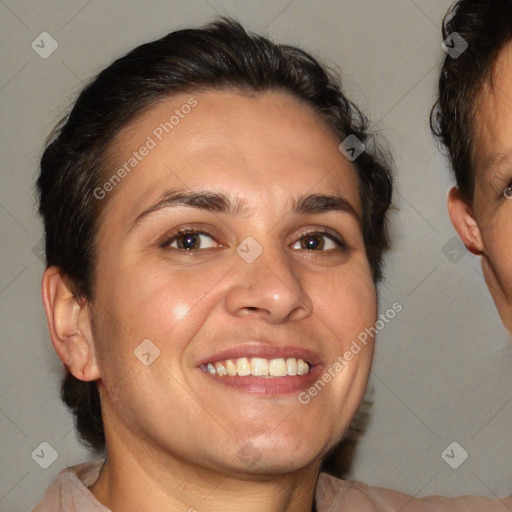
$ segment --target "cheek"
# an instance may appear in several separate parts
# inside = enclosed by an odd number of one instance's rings
[[[501,270],[504,276],[507,276],[510,280],[512,277],[512,222],[508,222],[507,225],[504,225],[501,234],[497,234],[495,239],[494,250],[495,258],[497,261],[497,265]]]
[[[161,337],[179,323],[186,321],[200,301],[210,293],[221,280],[226,270],[222,268],[209,268],[208,272],[201,271],[199,267],[194,270],[182,270],[161,265],[152,265],[140,262],[120,269],[118,273],[108,281],[108,285],[99,287],[98,297],[104,297],[104,301],[109,304],[116,317],[126,330],[139,336],[148,337]]]
[[[162,265],[152,265],[139,262],[132,265],[119,266],[116,272],[104,277],[98,275],[96,290],[95,336],[103,379],[107,387],[114,384],[128,372],[134,369],[138,372],[142,366],[137,357],[138,353],[154,352],[174,368],[189,342],[205,321],[210,311],[211,305],[209,297],[228,269],[218,268],[211,268],[208,272],[171,270]],[[169,347],[176,357],[169,358]]]
[[[365,262],[357,266],[351,265],[323,275],[313,277],[307,280],[305,288],[313,303],[313,314],[311,319],[321,331],[322,336],[329,341],[328,351],[330,358],[334,360],[337,356],[350,349],[351,345],[362,333],[367,333],[368,329],[374,327],[377,319],[377,300],[375,286],[369,269]],[[358,358],[359,364],[354,366],[365,366],[371,358],[371,351],[365,351],[364,356]],[[369,345],[373,344],[372,338],[364,335]]]
[[[500,216],[494,218],[487,228],[482,233],[485,251],[496,273],[497,278],[508,295],[512,297],[512,224],[509,211],[509,217],[505,218],[505,214],[500,212]]]
[[[323,311],[330,316],[337,324],[342,325],[348,331],[362,330],[370,324],[375,323],[377,312],[377,303],[375,287],[369,269],[366,264],[362,263],[356,268],[352,267],[340,268],[335,274],[326,274],[311,293],[314,295],[313,302],[317,304],[317,314],[321,315]]]

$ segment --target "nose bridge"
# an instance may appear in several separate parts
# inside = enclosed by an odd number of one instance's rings
[[[257,310],[271,321],[281,321],[291,315],[296,319],[310,314],[312,307],[311,300],[302,287],[302,283],[292,267],[292,262],[283,246],[273,240],[269,235],[264,238],[260,236],[261,244],[252,237],[248,237],[237,246],[238,260],[235,265],[235,282],[227,297],[227,306],[232,314]]]

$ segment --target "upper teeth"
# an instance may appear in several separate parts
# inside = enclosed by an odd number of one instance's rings
[[[206,364],[203,369],[213,375],[226,376],[224,375],[235,376],[245,376],[249,375],[258,376],[269,376],[280,377],[288,375],[292,376],[309,374],[309,364],[300,358],[286,358],[268,359],[253,357],[251,359],[244,357],[236,359],[230,359]]]

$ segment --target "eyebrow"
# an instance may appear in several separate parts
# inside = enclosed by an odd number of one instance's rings
[[[138,226],[153,213],[168,208],[184,206],[217,213],[224,213],[235,216],[248,211],[248,206],[239,198],[229,196],[221,192],[199,191],[188,191],[180,189],[167,191],[161,195],[157,201],[137,215],[128,228],[128,232]],[[294,198],[292,202],[291,213],[298,214],[321,214],[335,211],[347,213],[354,217],[361,226],[362,222],[360,215],[347,199],[338,195],[311,194]]]

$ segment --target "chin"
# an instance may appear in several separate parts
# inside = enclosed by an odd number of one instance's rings
[[[235,454],[236,464],[238,471],[251,475],[276,475],[299,471],[309,466],[316,464],[320,465],[321,460],[328,450],[330,446],[318,444],[318,438],[313,442],[314,436],[310,435],[297,436],[293,442],[290,436],[282,436],[270,439],[264,435],[258,438],[253,438],[238,444],[239,448]]]
[[[237,472],[241,475],[246,475],[250,478],[255,476],[270,477],[292,473],[295,473],[316,464],[320,467],[321,462],[321,458],[313,456],[313,453],[296,454],[292,457],[288,454],[279,454],[262,452],[261,456],[258,460],[240,461],[237,465]]]

